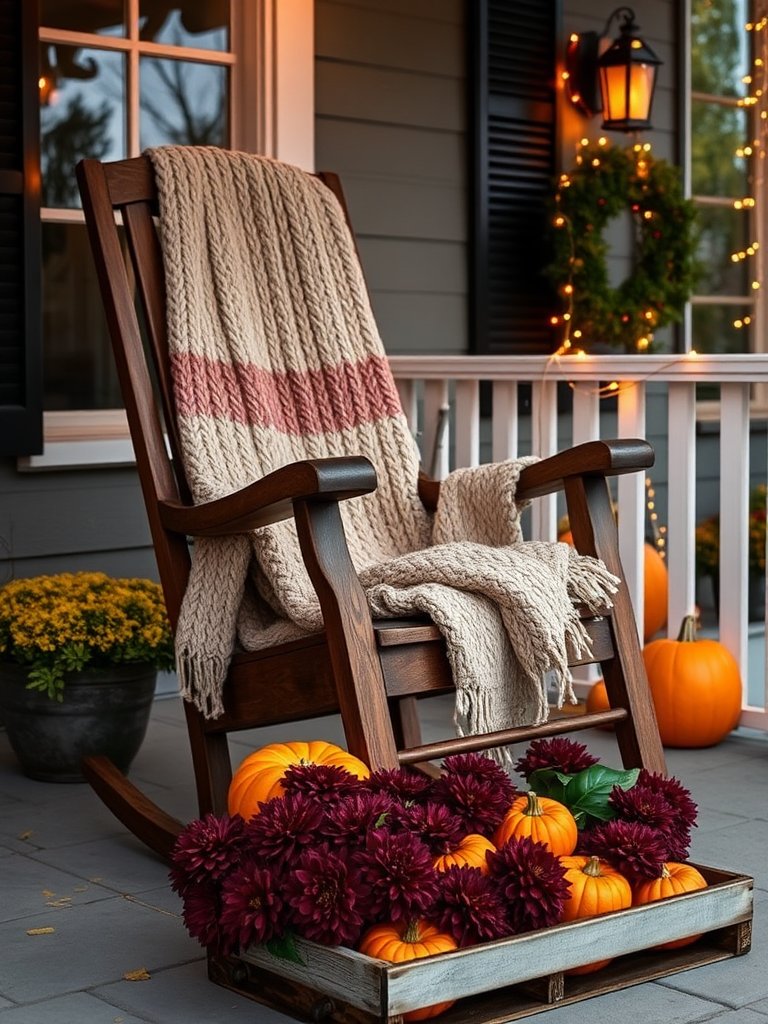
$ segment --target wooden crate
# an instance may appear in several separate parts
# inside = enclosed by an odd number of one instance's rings
[[[398,1024],[407,1011],[455,998],[456,1005],[438,1018],[444,1024],[499,1024],[610,991],[746,953],[751,944],[752,878],[698,865],[709,884],[708,888],[593,918],[560,924],[546,929],[401,964],[388,964],[343,947],[326,947],[303,939],[296,942],[303,964],[278,959],[262,947],[253,947],[235,959],[209,958],[211,980],[302,1019],[347,1024]],[[609,956],[616,958],[609,966],[591,975],[568,976],[565,971]],[[704,933],[695,944],[673,951],[652,950],[655,945],[696,934]]]

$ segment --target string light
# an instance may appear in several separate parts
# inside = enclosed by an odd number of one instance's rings
[[[653,537],[654,546],[662,559],[666,559],[666,537],[667,527],[659,523],[655,500],[656,494],[651,477],[645,477],[646,499],[646,507]]]
[[[746,48],[751,55],[751,65],[741,80],[745,88],[745,95],[737,100],[737,105],[747,111],[752,125],[748,130],[756,135],[740,145],[734,151],[736,158],[744,161],[752,194],[735,200],[732,207],[737,211],[744,211],[749,216],[756,208],[756,197],[764,184],[763,165],[768,147],[768,108],[765,101],[768,96],[768,33],[764,32],[768,24],[768,15],[762,13],[756,21],[746,21],[745,30],[754,37]],[[730,260],[735,265],[741,265],[758,255],[759,243],[755,241],[749,245],[730,254]],[[748,328],[754,319],[748,315],[740,315],[731,322],[735,330]],[[753,270],[747,279],[753,294],[760,290],[759,271]],[[764,1],[759,5],[765,9]]]

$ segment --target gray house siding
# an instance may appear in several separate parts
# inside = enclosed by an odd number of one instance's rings
[[[467,351],[467,233],[466,66],[463,0],[399,0],[318,0],[316,7],[316,167],[336,171],[342,179],[381,334],[389,353]]]

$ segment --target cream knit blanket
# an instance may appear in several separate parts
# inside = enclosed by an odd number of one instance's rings
[[[340,503],[348,545],[376,616],[429,612],[445,637],[457,689],[456,724],[462,734],[545,720],[548,711],[543,673],[553,671],[561,700],[571,695],[566,653],[589,645],[573,602],[595,609],[608,606],[617,581],[599,561],[580,556],[564,544],[523,544],[514,489],[525,460],[456,471],[443,482],[439,507],[433,518],[425,512],[417,493],[418,459],[372,314],[353,241],[335,196],[311,174],[264,158],[207,147],[164,147],[149,151],[157,180],[168,303],[168,335],[184,466],[196,502],[221,497],[296,459],[365,454],[377,468],[378,487],[372,494]],[[258,649],[323,627],[319,604],[303,564],[293,522],[287,521],[241,536],[197,540],[176,638],[181,692],[209,717],[221,714],[223,684],[233,649]]]

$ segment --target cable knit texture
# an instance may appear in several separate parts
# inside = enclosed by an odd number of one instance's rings
[[[582,651],[589,645],[573,603],[608,607],[616,581],[600,562],[577,555],[564,544],[523,544],[514,487],[527,459],[453,472],[442,484],[439,507],[432,518],[417,496],[418,454],[405,419],[372,314],[353,241],[336,198],[320,181],[296,168],[264,158],[207,147],[163,147],[149,151],[157,179],[168,302],[168,340],[185,469],[195,502],[219,498],[290,462],[308,458],[365,454],[375,465],[379,483],[374,493],[340,503],[348,545],[375,616],[428,613],[444,634],[457,688],[457,728],[462,734],[545,720],[547,712],[544,672],[554,671],[561,700],[571,695],[566,650]],[[209,717],[222,713],[222,687],[233,649],[256,649],[322,628],[321,608],[303,565],[294,524],[288,521],[232,538],[198,539],[176,638],[181,691]]]

